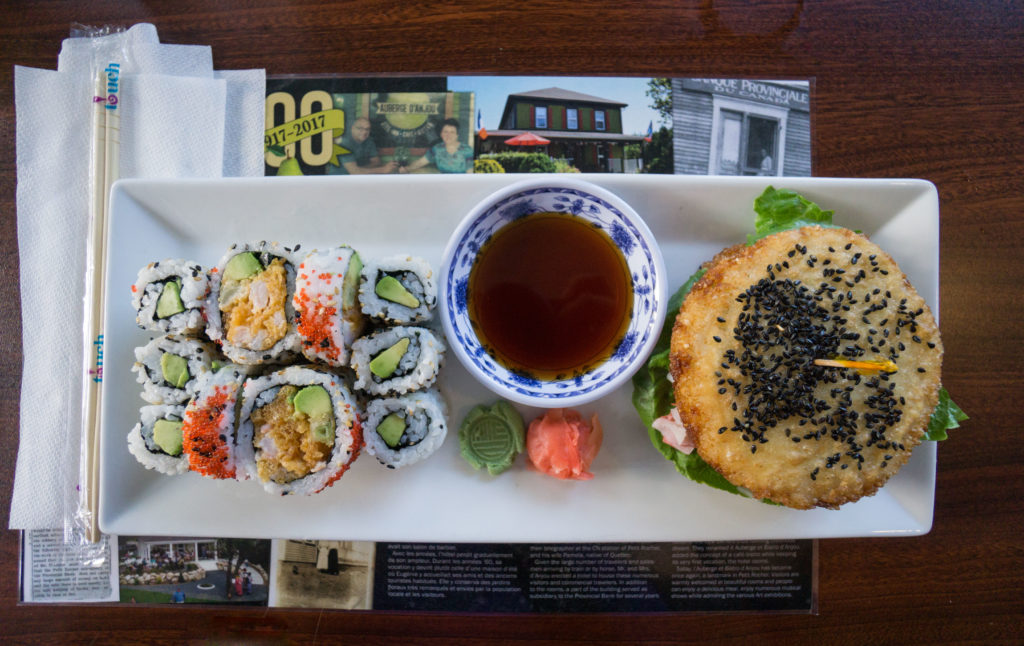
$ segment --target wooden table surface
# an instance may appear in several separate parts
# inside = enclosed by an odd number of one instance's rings
[[[934,528],[927,536],[907,539],[821,540],[818,616],[471,616],[301,611],[69,606],[18,606],[18,532],[0,533],[0,635],[31,643],[215,640],[219,642],[427,644],[540,643],[655,643],[713,641],[721,644],[1019,642],[1024,639],[1024,547],[1024,483],[1020,443],[1024,429],[1024,347],[1022,343],[1024,202],[1024,12],[1019,2],[893,2],[781,0],[752,4],[706,0],[587,2],[466,0],[347,2],[89,0],[18,2],[0,1],[0,175],[0,375],[0,523],[6,528],[18,442],[21,326],[16,243],[13,64],[53,69],[69,24],[156,24],[162,42],[211,45],[216,69],[266,68],[267,73],[618,75],[683,77],[812,78],[813,173],[818,176],[919,177],[936,183],[941,200],[941,320],[946,351],[943,382],[972,419],[939,449]]]

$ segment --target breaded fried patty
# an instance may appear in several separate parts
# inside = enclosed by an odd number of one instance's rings
[[[806,227],[769,236],[750,246],[735,246],[717,255],[686,298],[673,326],[670,365],[677,408],[700,456],[732,483],[749,489],[755,497],[766,498],[793,508],[835,507],[874,493],[907,461],[913,448],[920,443],[938,399],[943,348],[933,315],[892,258],[865,237],[842,228]]]

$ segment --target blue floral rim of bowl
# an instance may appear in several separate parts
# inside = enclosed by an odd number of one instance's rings
[[[571,398],[579,398],[629,377],[622,372],[636,364],[649,349],[661,330],[664,299],[663,266],[659,251],[652,248],[653,237],[642,232],[634,218],[646,229],[639,216],[629,216],[607,200],[581,188],[550,185],[521,189],[499,199],[459,228],[462,232],[447,264],[447,274],[443,277],[444,323],[454,338],[452,344],[461,348],[460,357],[490,380],[491,385],[530,399],[548,401],[555,405]],[[612,356],[586,373],[573,375],[563,380],[543,380],[511,371],[496,361],[480,343],[474,332],[468,309],[468,288],[470,273],[478,251],[502,225],[528,215],[542,212],[561,212],[582,217],[607,233],[625,257],[632,278],[633,292],[632,315],[630,324]]]

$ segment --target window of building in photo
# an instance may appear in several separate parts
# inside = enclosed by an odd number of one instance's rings
[[[578,122],[578,108],[566,108],[566,125],[567,129],[572,130],[578,130],[579,127]]]
[[[775,116],[768,116],[760,112],[742,112],[720,108],[717,115],[719,122],[717,142],[713,142],[713,153],[717,148],[717,155],[712,155],[712,167],[719,175],[778,175],[780,151],[778,145],[783,120]]]
[[[778,143],[784,139],[788,115],[788,111],[783,108],[730,98],[715,96],[713,101],[711,149],[709,153],[709,174],[726,175],[762,175],[773,176],[780,175],[785,151]]]
[[[535,122],[534,124],[536,128],[547,128],[547,121],[548,111],[546,106],[539,106],[535,108]]]
[[[606,130],[605,119],[605,110],[595,110],[594,112],[595,130],[602,131]]]

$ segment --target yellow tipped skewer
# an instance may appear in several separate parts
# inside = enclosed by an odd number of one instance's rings
[[[853,369],[869,371],[893,373],[898,371],[896,364],[890,360],[866,360],[862,361],[834,359],[815,359],[812,364],[825,367],[851,368]]]

